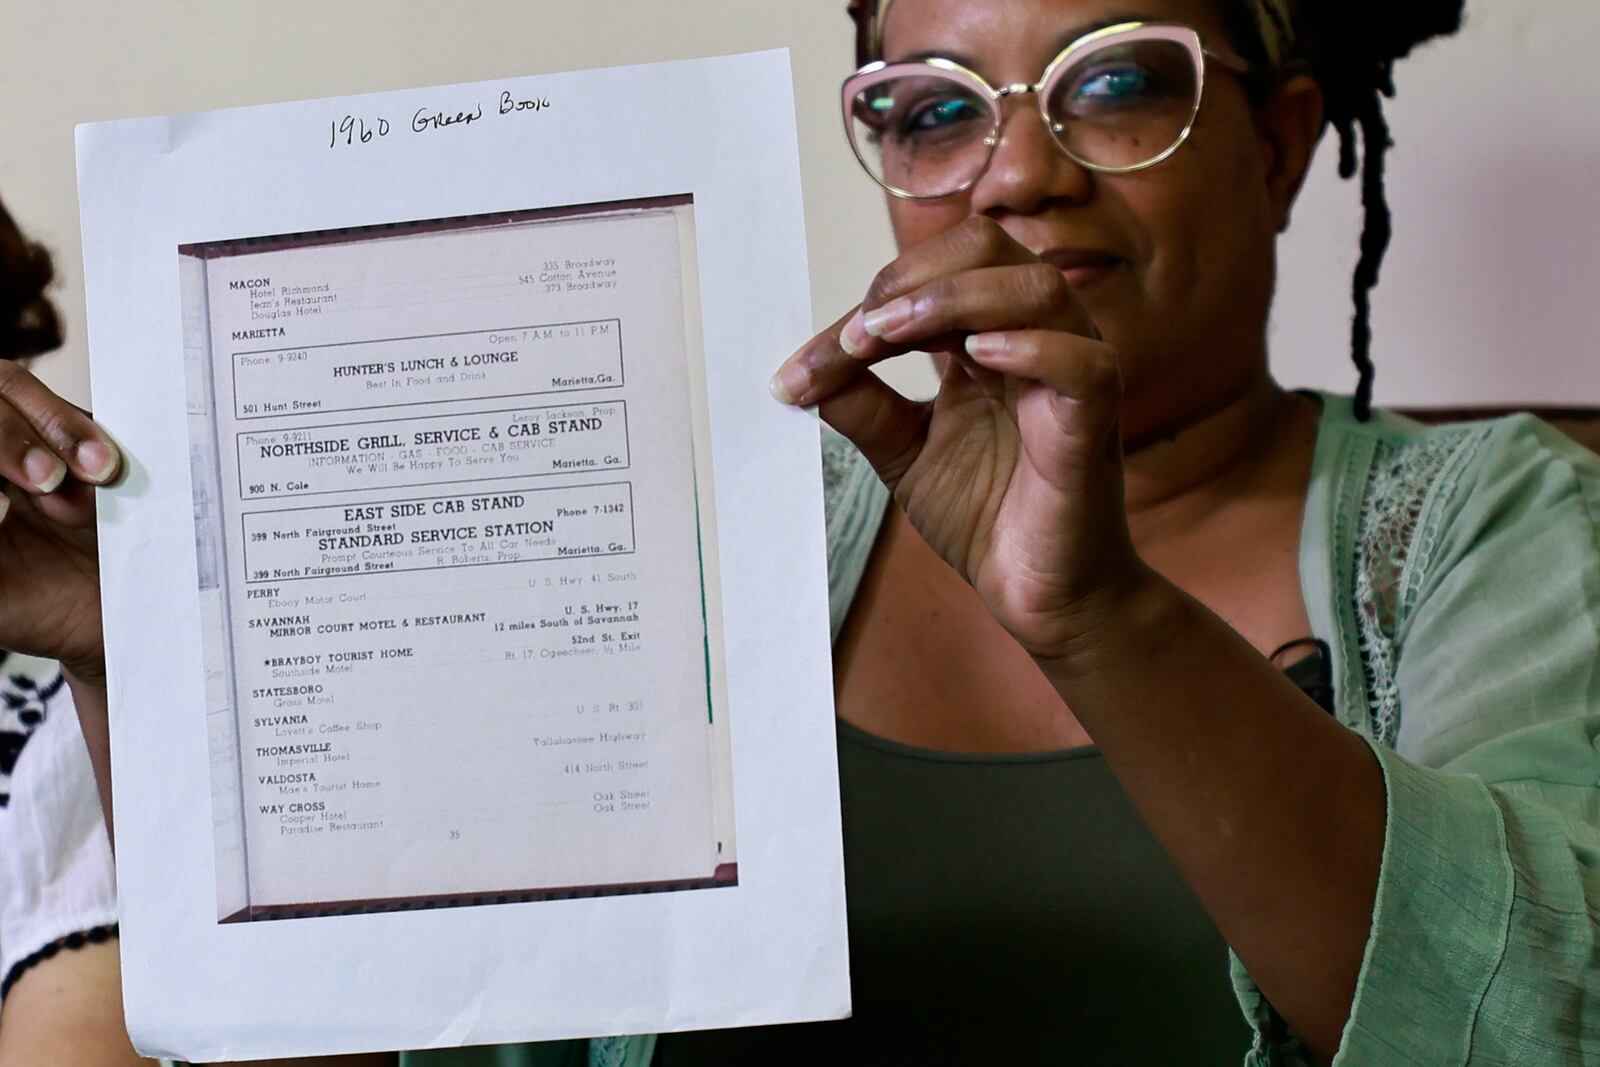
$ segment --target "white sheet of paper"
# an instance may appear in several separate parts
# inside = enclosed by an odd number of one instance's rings
[[[141,1051],[199,1062],[663,1031],[843,1017],[849,1007],[816,423],[770,401],[765,380],[811,326],[788,56],[776,52],[83,126],[78,141],[95,414],[127,449],[129,475],[100,501],[126,1014]]]

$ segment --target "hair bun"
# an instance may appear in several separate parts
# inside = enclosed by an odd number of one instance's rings
[[[1409,0],[1403,3],[1382,3],[1368,9],[1365,15],[1373,31],[1373,38],[1381,47],[1380,59],[1393,61],[1405,58],[1416,47],[1437,37],[1453,35],[1461,28],[1465,4],[1460,0]]]
[[[1329,119],[1338,127],[1355,119],[1360,111],[1370,107],[1373,90],[1385,96],[1393,96],[1392,71],[1395,64],[1425,42],[1458,32],[1464,17],[1464,0],[1410,0],[1395,5],[1377,0],[1302,0],[1301,14],[1308,39],[1305,43],[1313,74],[1322,85],[1327,99]]]
[[[1408,0],[1402,4],[1373,1],[1353,3],[1349,0],[1303,0],[1302,12],[1309,29],[1312,48],[1323,64],[1345,67],[1347,75],[1357,73],[1348,69],[1352,61],[1388,66],[1407,56],[1418,46],[1432,39],[1453,34],[1459,30],[1464,17],[1464,0]]]

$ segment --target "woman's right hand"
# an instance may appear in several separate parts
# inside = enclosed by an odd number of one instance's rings
[[[55,394],[20,364],[0,360],[0,477],[4,482],[0,519],[0,648],[57,660],[81,682],[103,685],[104,668],[93,486],[107,484],[121,472],[121,453],[111,439],[85,412]]]

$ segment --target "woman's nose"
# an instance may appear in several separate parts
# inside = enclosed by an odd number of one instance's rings
[[[1033,214],[1045,203],[1058,200],[1080,201],[1088,197],[1092,188],[1092,175],[1062,151],[1041,116],[1036,97],[1030,93],[1007,97],[1001,102],[1002,120],[991,164],[972,191],[973,214],[1019,213]]]

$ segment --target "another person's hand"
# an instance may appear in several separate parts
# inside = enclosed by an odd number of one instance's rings
[[[819,405],[823,419],[853,441],[872,463],[925,540],[973,585],[997,619],[1032,655],[1071,663],[1099,625],[1149,573],[1134,551],[1124,511],[1119,413],[1122,387],[1117,352],[1103,342],[1059,264],[1043,261],[987,218],[974,218],[909,250],[879,273],[861,307],[810,341],[779,368],[773,394],[789,403]],[[913,404],[865,371],[868,364],[916,349],[950,356],[935,400]]]
[[[43,1065],[72,1065],[76,1067],[155,1067],[154,1062],[139,1057],[130,1044],[123,1019],[118,942],[114,939],[59,953],[25,971],[8,993],[0,1017],[0,1067],[39,1067]]]
[[[87,684],[101,684],[104,672],[93,486],[106,484],[120,473],[121,454],[111,439],[87,414],[58,396],[18,363],[0,360],[0,478],[5,481],[0,520],[0,648],[59,660],[66,670]]]

